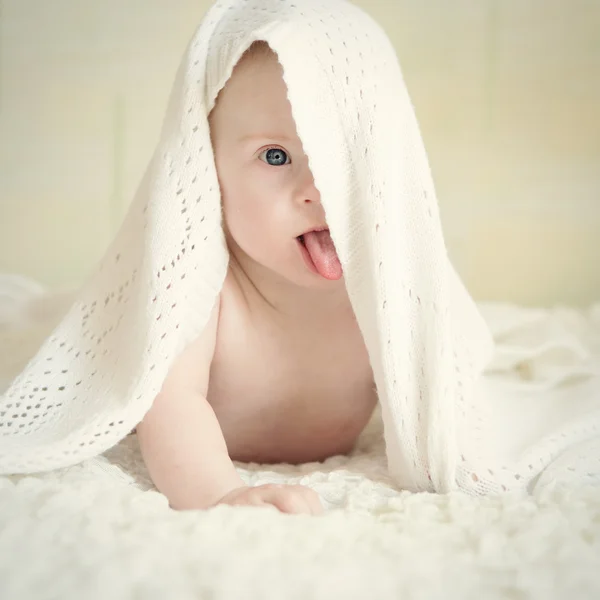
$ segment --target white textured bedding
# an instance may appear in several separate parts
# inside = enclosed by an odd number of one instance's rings
[[[558,489],[548,486],[529,498],[510,495],[483,498],[402,493],[394,489],[386,473],[384,450],[377,416],[353,455],[302,467],[240,465],[241,474],[250,482],[301,482],[316,489],[329,509],[323,517],[286,516],[269,509],[219,507],[205,512],[178,513],[169,509],[165,498],[152,489],[137,448],[133,435],[101,457],[64,470],[35,476],[0,477],[0,599],[11,599],[213,599],[469,599],[600,599],[600,488]],[[581,312],[570,309],[538,310],[488,304],[479,306],[498,342],[498,354],[488,373],[502,385],[528,386],[532,389],[585,385],[585,375],[597,371],[600,363],[600,304]],[[34,285],[16,279],[10,283],[10,294],[0,294],[0,384],[6,384],[52,327],[69,298],[47,296]]]

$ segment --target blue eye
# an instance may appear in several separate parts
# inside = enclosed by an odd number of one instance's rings
[[[265,154],[266,161],[269,165],[274,166],[283,166],[292,162],[289,157],[285,151],[279,148],[271,148],[261,153],[261,157]]]

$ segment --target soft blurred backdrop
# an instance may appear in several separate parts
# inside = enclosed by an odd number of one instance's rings
[[[381,23],[395,44],[428,148],[437,189],[450,256],[475,299],[507,301],[528,305],[587,304],[600,296],[600,0],[354,0]],[[102,255],[125,212],[155,144],[174,74],[186,44],[210,3],[204,0],[0,0],[0,271],[26,274],[50,286],[79,283]]]

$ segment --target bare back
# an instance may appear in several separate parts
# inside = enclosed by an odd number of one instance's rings
[[[299,463],[322,460],[329,456],[349,452],[369,419],[378,400],[366,349],[357,324],[350,309],[312,322],[272,322],[267,311],[250,311],[235,278],[229,274],[222,290],[216,344],[211,366],[207,396],[220,424],[232,460],[266,463],[275,462]]]

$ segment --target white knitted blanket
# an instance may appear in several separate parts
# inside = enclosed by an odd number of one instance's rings
[[[283,482],[308,484],[318,492],[328,510],[323,517],[285,516],[272,509],[218,507],[209,511],[176,512],[169,508],[166,498],[153,490],[134,436],[130,436],[103,456],[71,467],[34,476],[0,476],[0,597],[4,600],[127,600],[131,599],[294,600],[456,600],[565,600],[595,600],[600,594],[600,488],[572,489],[546,487],[529,497],[516,494],[474,497],[456,492],[447,495],[399,493],[387,472],[380,422],[376,416],[353,456],[331,458],[323,464],[269,467],[239,465],[241,476],[249,483]],[[538,310],[499,305],[479,306],[497,341],[498,358],[492,366],[496,382],[526,390],[563,387],[577,391],[577,378],[589,372],[600,359],[600,304],[583,312],[568,309]],[[45,296],[30,282],[3,277],[0,286],[0,382],[7,384],[51,329],[70,300],[67,296]]]
[[[228,259],[222,228],[219,187],[206,118],[239,57],[255,39],[265,40],[276,51],[283,68],[293,113],[344,272],[346,286],[370,356],[382,410],[389,472],[401,489],[445,492],[458,489],[477,494],[526,489],[543,472],[542,481],[594,482],[600,472],[600,398],[592,378],[578,390],[523,391],[500,387],[482,372],[494,358],[490,332],[447,258],[435,193],[422,140],[394,50],[381,28],[359,9],[345,0],[220,0],[209,10],[189,46],[176,79],[161,139],[123,225],[99,267],[83,287],[62,321],[0,399],[0,473],[32,473],[74,464],[108,450],[134,428],[151,405],[175,356],[202,331],[224,280]]]

